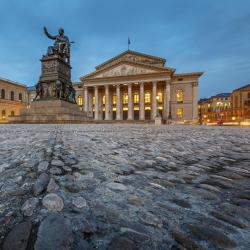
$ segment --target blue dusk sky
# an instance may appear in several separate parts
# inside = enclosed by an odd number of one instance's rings
[[[178,73],[198,71],[204,71],[204,75],[200,78],[199,97],[206,97],[223,92],[229,92],[234,89],[250,82],[250,0],[244,0],[96,0],[0,0],[0,77],[6,78],[32,86],[37,83],[40,72],[40,64],[39,60],[52,42],[43,33],[43,26],[47,26],[50,33],[55,34],[59,27],[64,27],[66,35],[75,42],[72,47],[72,81],[79,81],[79,77],[93,71],[95,66],[127,49],[128,34],[131,41],[131,50],[162,57],[167,59],[167,66],[175,68]]]

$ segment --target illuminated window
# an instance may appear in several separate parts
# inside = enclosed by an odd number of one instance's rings
[[[106,99],[105,94],[102,99],[102,103],[105,104],[106,103]]]
[[[177,90],[176,92],[176,96],[177,102],[182,103],[183,101],[183,90]]]
[[[145,95],[145,103],[150,103],[151,101],[151,94],[148,92],[146,92]]]
[[[176,114],[178,118],[182,119],[183,117],[183,108],[177,108],[177,110]]]
[[[158,95],[158,102],[161,103],[162,103],[163,99],[163,95],[162,92],[158,92],[157,97]]]
[[[118,96],[114,95],[113,94],[112,101],[113,104],[117,104],[117,97]]]
[[[19,101],[22,101],[22,93],[19,93]]]
[[[95,105],[95,99],[94,95],[92,99],[93,105]]]
[[[6,118],[6,111],[4,110],[2,110],[2,119],[5,120]]]
[[[136,93],[134,95],[134,103],[139,103],[139,95],[140,94]]]
[[[128,104],[128,94],[126,92],[123,96],[123,104]]]
[[[77,102],[79,106],[82,106],[83,104],[83,98],[80,94],[77,99]]]
[[[5,90],[3,88],[1,91],[1,99],[5,99]]]
[[[11,91],[11,100],[14,100],[14,91]]]

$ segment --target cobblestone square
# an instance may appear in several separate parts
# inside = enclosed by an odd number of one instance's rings
[[[131,125],[126,124],[94,125],[0,125],[0,249],[33,249],[37,250],[58,249],[144,249],[250,249],[250,129],[237,127],[177,126]]]

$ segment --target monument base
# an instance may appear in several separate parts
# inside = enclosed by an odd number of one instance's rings
[[[80,123],[88,120],[86,112],[80,110],[76,104],[70,103],[62,100],[56,99],[43,100],[38,100],[31,103],[30,108],[25,109],[21,111],[20,116],[14,116],[10,117],[10,123]]]

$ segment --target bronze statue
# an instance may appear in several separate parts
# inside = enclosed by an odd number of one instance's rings
[[[70,44],[74,42],[70,42],[68,37],[64,35],[64,29],[62,28],[59,29],[59,34],[54,36],[52,35],[48,32],[46,27],[44,27],[44,31],[47,37],[55,41],[53,46],[49,46],[48,48],[47,55],[52,55],[57,54],[61,56],[65,59],[66,62],[70,63]]]
[[[41,60],[42,64],[42,73],[39,81],[36,87],[36,95],[35,100],[42,99],[55,98],[69,102],[76,103],[75,96],[75,90],[73,87],[71,80],[70,51],[70,44],[74,42],[70,42],[68,37],[64,35],[64,31],[61,27],[59,30],[59,34],[54,36],[49,33],[44,26],[44,31],[47,37],[55,41],[53,46],[49,46],[46,56],[43,56]]]

